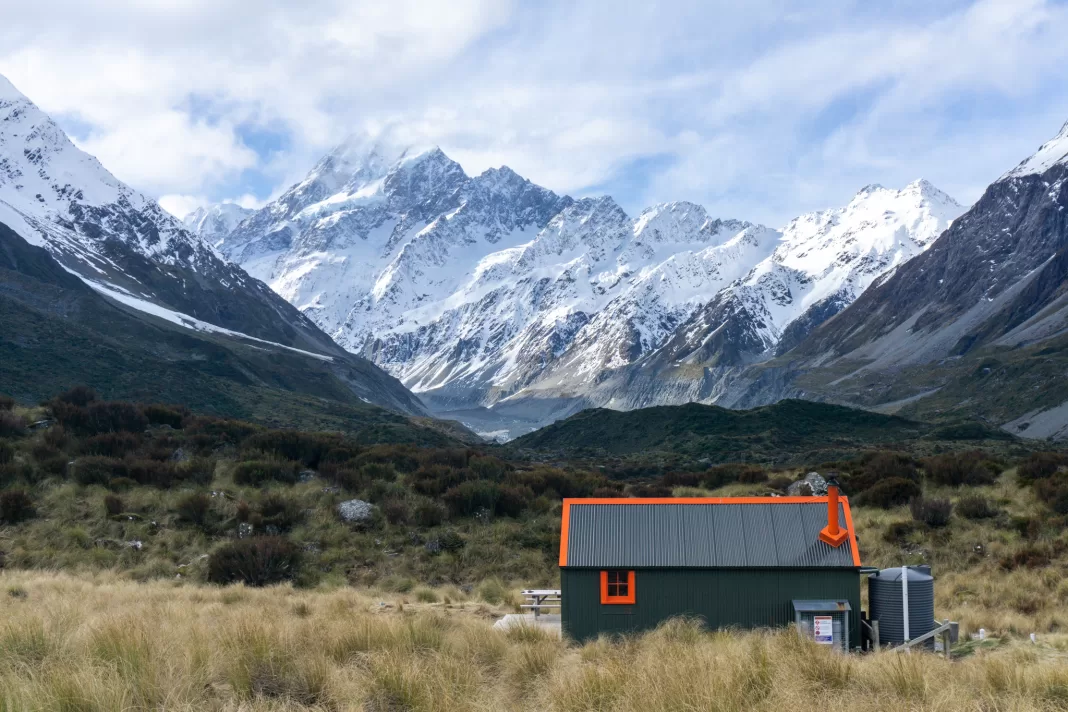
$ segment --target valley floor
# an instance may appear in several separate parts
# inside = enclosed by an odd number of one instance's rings
[[[1040,635],[1039,644],[992,640],[953,663],[926,653],[839,656],[786,632],[707,634],[688,622],[675,621],[646,636],[623,642],[599,641],[578,647],[530,629],[501,633],[491,628],[495,616],[515,608],[472,601],[463,591],[422,589],[404,596],[347,588],[302,591],[286,586],[263,589],[205,587],[184,582],[135,583],[105,574],[79,577],[63,574],[7,571],[0,578],[0,705],[5,710],[405,710],[781,710],[994,710],[1051,710],[1068,708],[1068,636]]]

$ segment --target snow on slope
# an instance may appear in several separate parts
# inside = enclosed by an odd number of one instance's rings
[[[105,169],[96,158],[78,149],[50,118],[20,92],[4,77],[0,75],[0,202],[9,214],[17,214],[28,231],[23,237],[37,245],[72,253],[100,268],[112,266],[101,246],[108,237],[118,237],[142,255],[161,262],[185,261],[194,265],[215,254],[184,230],[152,200],[126,186]]]
[[[350,140],[323,158],[302,182],[244,221],[220,242],[220,249],[305,312],[347,349],[368,356],[415,391],[435,397],[441,406],[489,405],[532,387],[559,396],[578,394],[613,371],[644,361],[687,329],[696,345],[708,341],[707,331],[718,325],[700,323],[701,311],[729,299],[744,306],[732,318],[751,318],[769,356],[792,325],[844,307],[881,275],[923,250],[963,209],[924,180],[897,191],[869,185],[844,208],[803,215],[779,231],[741,221],[713,219],[697,204],[671,203],[650,207],[633,220],[609,197],[573,201],[532,184],[505,167],[472,178],[437,148],[416,148]]]
[[[221,203],[206,207],[202,207],[185,216],[182,220],[184,226],[210,244],[216,244],[232,232],[240,222],[255,212],[253,209],[248,209],[233,203]]]
[[[1068,122],[1066,122],[1057,136],[1041,146],[1036,153],[1023,161],[1013,169],[1004,174],[999,180],[1030,175],[1038,175],[1044,173],[1055,165],[1068,163]]]
[[[832,300],[838,311],[851,303],[878,278],[891,274],[897,267],[926,249],[966,209],[926,180],[917,180],[899,191],[872,184],[858,192],[845,208],[814,212],[796,218],[783,228],[781,242],[772,255],[754,268],[735,292],[753,309],[767,316],[767,342],[770,346],[778,343],[786,329],[809,311]]]

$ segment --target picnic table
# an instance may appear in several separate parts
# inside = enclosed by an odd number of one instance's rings
[[[536,619],[543,609],[561,608],[561,591],[558,589],[528,589],[521,592],[528,603],[521,605],[521,608],[532,609]]]

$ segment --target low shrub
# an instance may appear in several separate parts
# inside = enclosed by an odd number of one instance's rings
[[[256,508],[257,513],[260,519],[260,524],[265,527],[275,527],[281,532],[288,531],[302,522],[304,518],[304,512],[300,505],[290,498],[276,492],[270,492],[261,499]]]
[[[70,468],[70,474],[76,483],[87,486],[92,485],[106,485],[114,478],[128,478],[125,462],[116,458],[99,456],[87,456],[76,459]]]
[[[420,499],[413,508],[413,518],[415,523],[420,526],[429,528],[440,525],[445,520],[447,512],[444,506],[430,499]]]
[[[466,481],[446,491],[441,498],[454,516],[471,516],[483,510],[494,511],[500,495],[500,488],[496,483],[479,481]]]
[[[770,489],[785,493],[787,490],[794,481],[792,478],[785,476],[776,476],[768,481],[767,485]]]
[[[915,521],[898,521],[890,524],[883,536],[884,540],[892,544],[899,546],[905,546],[908,542],[908,538],[914,533],[923,529],[923,525]]]
[[[65,455],[59,454],[37,462],[39,475],[36,479],[39,480],[51,476],[62,478],[68,477],[69,465],[69,460]]]
[[[460,485],[469,479],[469,472],[446,465],[430,465],[421,467],[410,475],[408,481],[413,490],[420,494],[433,497],[439,496],[451,489]]]
[[[24,490],[9,490],[0,493],[0,523],[9,524],[16,524],[32,518],[37,514],[32,499]]]
[[[714,489],[743,480],[743,476],[746,481],[761,482],[766,479],[766,473],[759,467],[737,463],[730,463],[711,467],[707,470],[701,480],[702,486],[709,489]],[[763,475],[763,479],[759,479]]]
[[[110,494],[104,497],[103,503],[106,516],[113,517],[125,512],[125,504],[122,498],[116,495]]]
[[[959,515],[965,518],[973,520],[977,520],[993,518],[999,514],[999,510],[986,498],[980,495],[971,494],[960,497],[956,505],[956,510]]]
[[[11,397],[4,394],[0,394],[0,411],[10,411],[14,409],[15,404],[15,400]]]
[[[672,497],[672,489],[662,485],[642,483],[630,486],[628,491],[629,497],[642,498],[668,498]]]
[[[52,402],[52,411],[57,421],[70,431],[85,436],[114,432],[125,432],[140,433],[148,427],[148,420],[140,409],[130,403],[91,401],[85,407],[57,400]]]
[[[361,476],[369,481],[374,481],[378,480],[390,482],[395,481],[397,475],[396,471],[392,465],[387,463],[368,463],[361,466],[359,471]]]
[[[8,464],[14,461],[15,449],[10,443],[0,440],[0,465]]]
[[[180,499],[175,508],[179,521],[203,528],[208,522],[211,511],[211,497],[204,493],[192,493]]]
[[[1068,472],[1058,472],[1048,478],[1036,480],[1033,484],[1037,498],[1053,511],[1060,514],[1068,514]]]
[[[383,515],[388,523],[395,525],[405,524],[409,521],[410,511],[407,503],[402,499],[388,499],[382,503],[381,508]]]
[[[906,480],[919,484],[920,476],[916,461],[907,455],[890,451],[876,451],[863,454],[858,462],[851,464],[851,474],[843,478],[843,482],[848,488],[850,492],[858,494],[892,480]]]
[[[43,441],[50,446],[59,449],[65,448],[70,443],[70,438],[63,426],[57,424],[45,429],[43,436]]]
[[[270,430],[249,435],[242,444],[242,449],[263,452],[281,459],[299,462],[306,466],[314,469],[319,467],[321,461],[326,454],[341,444],[341,436],[330,433],[312,433],[293,430]]]
[[[69,390],[59,394],[54,399],[55,402],[62,403],[79,407],[85,407],[91,402],[96,401],[97,395],[95,391],[85,386],[75,386]]]
[[[920,522],[934,528],[941,528],[949,524],[953,507],[952,503],[947,499],[928,499],[921,497],[914,497],[909,504],[910,512],[914,521]]]
[[[768,474],[763,470],[759,468],[749,468],[741,473],[738,478],[738,483],[749,484],[754,484],[763,483],[768,481]]]
[[[177,465],[172,462],[147,459],[128,459],[124,461],[126,469],[126,476],[139,484],[166,489],[171,487],[180,482],[184,479]]]
[[[143,413],[148,420],[149,424],[158,426],[165,425],[175,429],[181,429],[185,418],[189,414],[188,410],[183,407],[179,407],[156,404],[151,404],[143,407]]]
[[[939,485],[952,486],[993,484],[1000,473],[1001,467],[981,453],[975,451],[962,453],[949,453],[926,458],[922,463],[927,479]]]
[[[301,559],[300,547],[281,537],[252,537],[231,542],[218,548],[208,557],[207,578],[209,582],[222,585],[239,582],[252,586],[264,586],[294,579],[298,575]]]
[[[1017,476],[1021,483],[1027,484],[1051,477],[1063,467],[1068,466],[1068,455],[1052,452],[1037,452],[1028,456],[1017,468]]]
[[[870,488],[857,495],[856,500],[858,506],[876,507],[886,509],[906,504],[913,498],[921,495],[921,488],[914,480],[894,477],[879,482]]]
[[[344,468],[328,471],[325,469],[321,470],[321,474],[327,475],[330,480],[347,491],[356,494],[363,492],[370,486],[371,481],[357,470]]]
[[[0,410],[0,437],[21,437],[26,435],[27,425],[25,418],[10,411]]]
[[[233,479],[236,485],[245,485],[258,486],[272,480],[289,484],[295,484],[298,480],[300,468],[299,463],[293,462],[269,460],[240,462],[233,470]]]
[[[97,435],[84,439],[81,444],[80,451],[87,455],[103,456],[114,458],[121,458],[139,449],[142,443],[141,436],[124,432],[122,433],[109,433]]]
[[[1000,562],[1001,569],[1010,570],[1025,568],[1032,569],[1048,567],[1054,558],[1055,552],[1048,545],[1029,545],[1010,555],[1003,557]]]

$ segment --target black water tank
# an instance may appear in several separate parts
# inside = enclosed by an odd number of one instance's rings
[[[887,568],[868,578],[870,618],[879,622],[881,644],[900,644],[905,642],[904,629],[902,572],[907,576],[909,623],[909,639],[915,639],[937,627],[934,614],[934,580],[930,573],[930,566]]]

